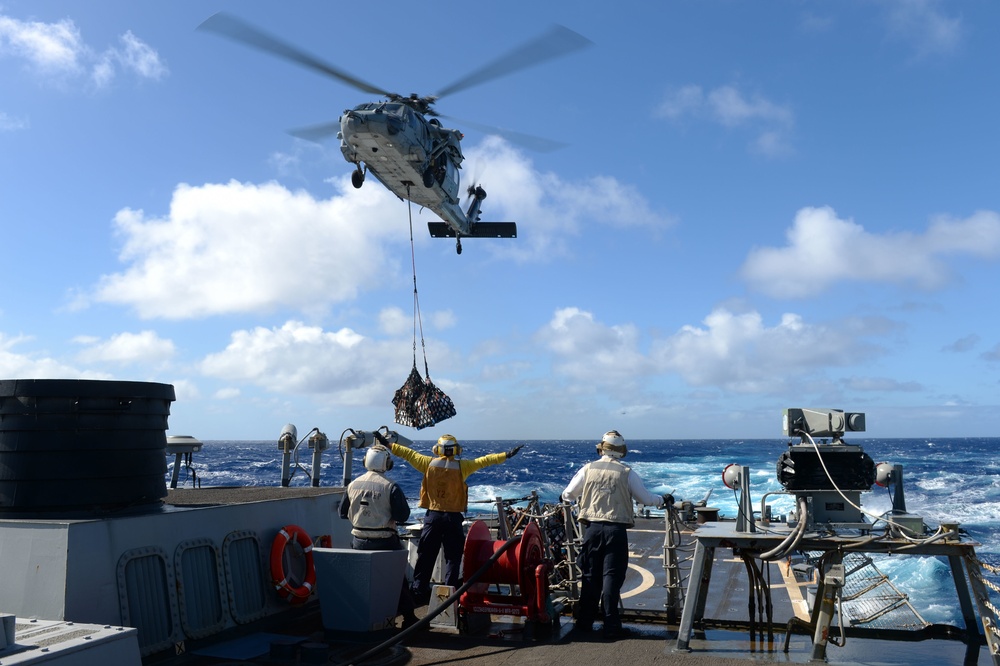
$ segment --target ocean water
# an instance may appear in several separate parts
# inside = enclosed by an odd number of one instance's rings
[[[847,443],[860,446],[874,461],[902,464],[907,510],[935,528],[939,522],[959,522],[970,537],[983,545],[976,550],[982,560],[1000,566],[1000,465],[992,454],[1000,443],[1000,438],[904,439],[871,439],[847,438]],[[626,462],[641,476],[651,493],[672,493],[678,501],[706,499],[725,517],[736,516],[737,496],[722,483],[722,470],[732,462],[750,468],[752,497],[756,508],[763,494],[783,490],[776,477],[776,462],[789,443],[784,438],[753,440],[630,440]],[[465,459],[501,452],[523,442],[521,453],[502,465],[488,467],[470,476],[470,512],[490,512],[494,498],[520,499],[537,490],[542,502],[555,502],[578,468],[596,458],[595,441],[537,440],[524,442],[472,440],[462,442]],[[267,441],[208,441],[192,460],[196,475],[202,485],[280,485],[281,452],[275,440]],[[877,565],[904,592],[927,621],[962,625],[948,562],[939,558],[894,555],[880,557]],[[389,474],[402,487],[418,519],[417,501],[421,476],[404,461],[398,459]],[[335,441],[322,458],[321,485],[340,485],[344,472],[343,456]],[[872,492],[862,494],[862,508],[877,515],[892,508],[888,490],[876,486]],[[303,442],[291,486],[311,484],[306,471],[311,463],[311,453]],[[794,507],[792,497],[778,495],[767,498],[774,514],[783,514]],[[363,473],[362,456],[355,452],[351,477]],[[433,441],[417,441],[413,448],[429,454]],[[185,470],[180,475],[180,484],[191,486],[191,474]]]

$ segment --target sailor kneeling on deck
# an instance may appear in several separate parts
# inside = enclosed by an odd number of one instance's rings
[[[385,472],[392,468],[393,462],[388,449],[380,444],[375,444],[365,453],[364,464],[368,471],[350,483],[340,509],[341,517],[350,520],[352,527],[352,548],[356,550],[402,550],[403,546],[396,526],[406,521],[411,514],[405,495],[397,484],[385,476]],[[403,629],[416,623],[415,604],[404,576],[396,615],[403,615]]]
[[[607,431],[596,447],[601,459],[587,464],[576,473],[562,494],[563,501],[577,501],[579,506],[578,518],[585,530],[578,561],[581,571],[581,590],[575,618],[576,630],[590,633],[598,616],[599,603],[603,612],[603,631],[605,638],[613,639],[628,635],[628,630],[623,628],[619,609],[621,593],[628,567],[628,528],[634,525],[633,500],[641,504],[660,508],[674,501],[671,495],[660,496],[649,492],[638,474],[620,461],[627,453],[626,441],[617,430]]]

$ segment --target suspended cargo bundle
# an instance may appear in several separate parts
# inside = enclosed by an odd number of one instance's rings
[[[396,391],[392,403],[395,408],[395,421],[399,424],[419,429],[433,426],[439,422],[456,415],[456,410],[451,399],[427,377],[421,377],[415,363],[411,372],[401,388]]]

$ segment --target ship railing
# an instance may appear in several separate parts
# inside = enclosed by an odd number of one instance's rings
[[[993,576],[1000,576],[1000,567],[979,560],[974,550],[970,550],[966,555],[965,569],[968,573],[970,585],[977,604],[986,641],[991,657],[995,666],[1000,664],[1000,610],[990,599],[989,590],[1000,594],[1000,585],[986,577],[983,572]]]
[[[469,503],[493,503],[495,512],[497,538],[503,540],[522,532],[528,522],[535,522],[541,535],[545,557],[553,566],[550,576],[550,590],[561,594],[560,603],[570,611],[580,597],[581,572],[578,563],[578,556],[583,542],[583,530],[578,519],[576,506],[570,502],[543,503],[535,490],[530,495],[520,498],[497,497],[493,500],[473,501]],[[682,563],[692,558],[685,553],[693,548],[692,544],[683,544],[682,531],[690,528],[682,512],[672,506],[664,510],[665,530],[663,553],[665,577],[665,597],[664,604],[667,622],[678,622],[683,608],[687,584]]]

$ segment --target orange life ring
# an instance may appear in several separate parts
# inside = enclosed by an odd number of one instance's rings
[[[303,529],[296,525],[286,525],[277,534],[272,544],[270,558],[270,571],[273,584],[279,595],[293,604],[297,604],[305,602],[311,594],[316,582],[316,574],[314,564],[312,539]],[[306,571],[304,581],[298,586],[293,586],[289,581],[284,569],[283,555],[285,548],[289,543],[298,543],[302,548],[305,558]]]

